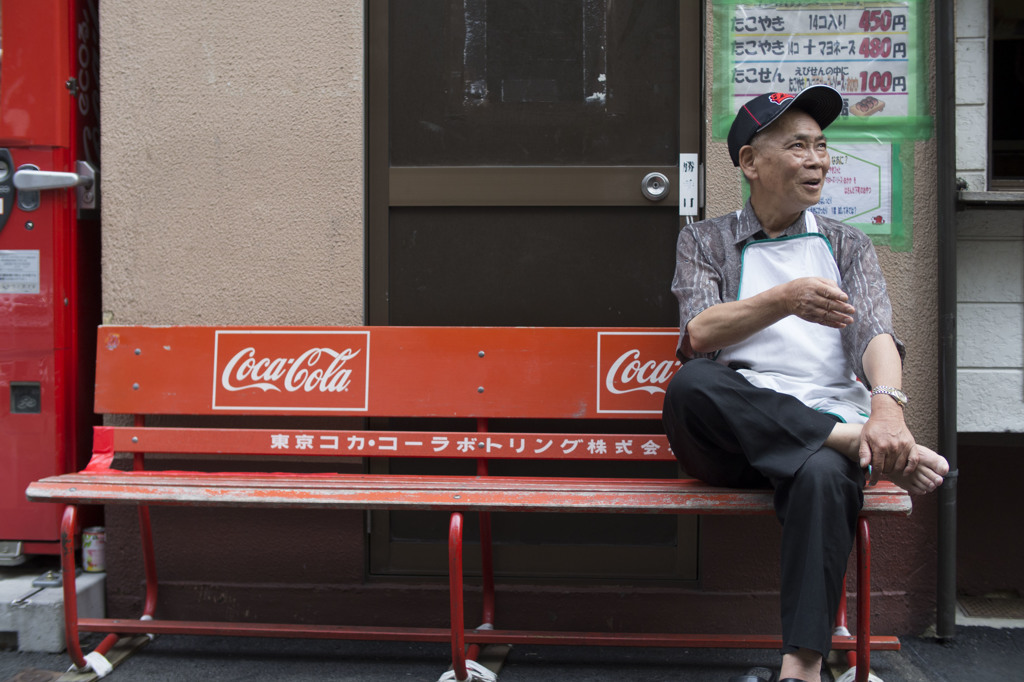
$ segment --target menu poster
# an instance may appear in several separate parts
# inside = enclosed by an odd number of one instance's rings
[[[714,0],[715,32],[714,95],[713,136],[725,140],[736,110],[747,100],[766,92],[796,93],[813,84],[827,84],[837,89],[844,97],[844,110],[829,134],[868,135],[874,139],[920,139],[931,135],[932,121],[928,114],[927,82],[922,55],[928,21],[924,0],[873,0],[826,2],[805,0],[754,3],[735,0]]]

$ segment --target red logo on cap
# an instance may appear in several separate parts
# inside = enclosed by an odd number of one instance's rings
[[[776,93],[778,92],[769,94],[769,99],[773,104],[779,105],[783,103],[784,101],[795,98],[795,95],[786,93]]]

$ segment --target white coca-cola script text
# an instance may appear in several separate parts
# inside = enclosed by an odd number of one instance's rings
[[[665,386],[671,378],[680,362],[672,360],[651,360],[641,361],[641,352],[637,349],[631,349],[621,354],[610,366],[605,377],[605,387],[611,394],[624,394],[639,391],[645,391],[652,394],[665,392]]]
[[[360,350],[346,349],[339,351],[325,347],[310,348],[295,358],[257,358],[255,348],[249,347],[240,351],[227,362],[221,374],[221,386],[228,391],[255,389],[270,391],[338,393],[347,391],[351,383],[352,369],[345,367],[347,363],[360,354]],[[330,357],[330,363],[325,367],[319,366]]]

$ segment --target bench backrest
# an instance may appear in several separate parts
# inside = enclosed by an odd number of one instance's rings
[[[573,419],[659,419],[666,385],[679,365],[674,355],[678,330],[661,328],[396,327],[199,327],[101,326],[98,331],[95,411],[110,414],[161,415],[299,415],[306,416]],[[394,431],[378,432],[301,429],[290,429],[204,429],[194,451],[233,454],[488,457],[594,459],[672,459],[664,436],[574,434],[552,439],[551,434],[480,434]],[[190,452],[196,429],[122,429],[97,431],[98,439],[116,439],[108,445],[116,451]]]

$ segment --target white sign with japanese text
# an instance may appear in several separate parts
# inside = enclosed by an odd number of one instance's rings
[[[0,294],[37,294],[41,293],[40,282],[40,252],[36,250],[0,250]]]
[[[879,143],[843,143],[838,145],[830,145],[831,166],[826,178],[826,183],[819,203],[810,209],[814,213],[844,222],[867,226],[864,231],[870,234],[887,231],[887,227],[892,221],[892,145]]]

